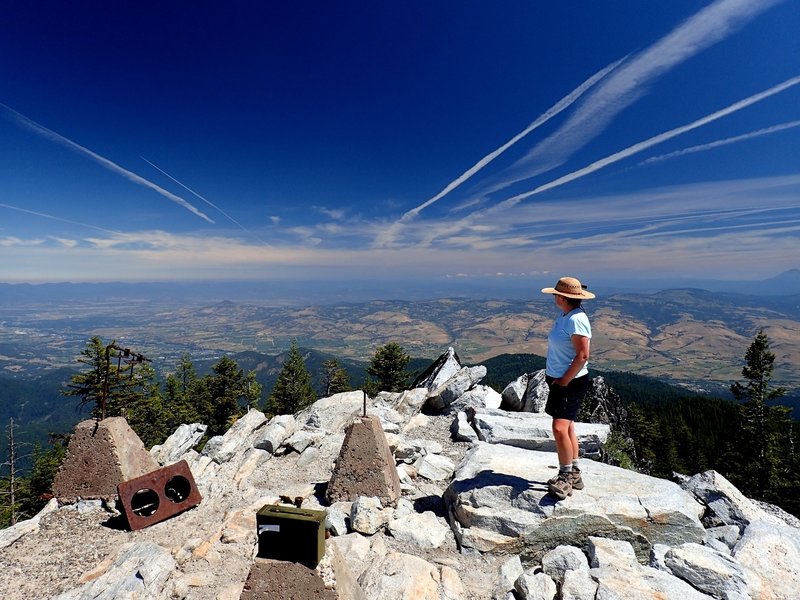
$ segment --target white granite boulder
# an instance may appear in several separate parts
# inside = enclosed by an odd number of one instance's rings
[[[696,498],[707,506],[713,518],[714,524],[737,525],[742,531],[750,523],[756,521],[763,521],[778,525],[785,524],[782,520],[767,513],[746,497],[721,474],[713,470],[709,470],[695,475],[682,483],[682,487],[693,494]]]
[[[520,412],[511,412],[489,409],[479,409],[466,414],[473,414],[471,423],[480,440],[492,444],[502,444],[532,450],[555,451],[555,441],[552,431],[552,419],[549,415]],[[575,430],[583,456],[592,457],[599,456],[602,444],[607,440],[610,430],[609,425],[590,423],[575,422]]]
[[[559,586],[563,583],[565,572],[573,570],[589,570],[589,565],[586,555],[578,548],[574,546],[561,545],[549,551],[542,557],[541,562],[543,572],[553,579]]]
[[[549,396],[549,388],[545,379],[545,370],[542,369],[532,374],[528,378],[522,410],[525,412],[536,413],[543,413]]]
[[[764,521],[756,521],[747,526],[733,551],[733,556],[746,573],[749,593],[752,598],[778,598],[787,600],[797,598],[800,590],[800,530],[786,525],[774,525]]]
[[[731,556],[702,545],[694,543],[687,543],[670,549],[665,553],[664,562],[672,574],[690,584],[699,590],[713,596],[727,600],[749,600],[747,578],[743,569]]]
[[[708,600],[714,597],[699,591],[686,582],[663,571],[639,564],[633,548],[627,542],[597,537],[589,537],[588,542],[591,568],[589,572],[593,580],[597,582],[596,600],[625,599],[635,600],[642,599],[677,600]]]
[[[378,393],[375,398],[376,403],[392,408],[406,420],[418,414],[427,399],[428,393],[428,389],[424,387],[419,387],[413,389],[400,392],[387,392],[383,391]]]
[[[390,521],[387,527],[390,534],[396,539],[423,549],[430,549],[439,548],[445,541],[450,533],[450,528],[440,522],[432,510],[421,513],[412,512]]]
[[[304,426],[295,431],[290,436],[286,438],[284,444],[301,455],[307,448],[319,445],[324,439],[327,434],[326,430]]]
[[[450,427],[450,431],[454,440],[459,441],[474,442],[479,440],[477,433],[471,425],[465,412],[459,411]]]
[[[384,508],[377,497],[372,497],[360,496],[351,504],[350,522],[350,526],[353,531],[368,535],[372,535],[381,529],[392,520],[394,513],[394,509],[390,507]]]
[[[207,429],[207,425],[199,423],[182,424],[160,445],[155,445],[149,450],[152,457],[162,466],[172,464],[182,459],[185,454],[196,446],[201,440]]]
[[[252,446],[252,439],[267,422],[266,416],[258,410],[250,410],[232,425],[224,435],[212,437],[205,445],[202,454],[211,458],[215,463],[222,464],[232,459],[235,455],[243,453],[246,449]]]
[[[447,600],[459,598],[446,593],[445,586],[446,582],[442,571],[437,566],[421,558],[400,552],[390,552],[374,560],[359,577],[358,581],[368,598],[379,598],[383,600]],[[463,588],[457,592],[463,592]]]
[[[484,408],[499,409],[502,401],[501,395],[492,388],[484,385],[477,385],[464,393],[448,406],[449,412],[458,411],[462,411],[468,408],[480,409]]]
[[[516,546],[532,556],[539,556],[560,545],[584,545],[589,536],[611,537],[632,543],[641,561],[648,560],[652,544],[663,543],[675,546],[685,542],[703,542],[705,532],[699,520],[704,508],[676,484],[601,463],[580,461],[586,488],[559,502],[547,493],[547,481],[557,472],[557,458],[554,454],[478,442],[469,450],[444,495],[445,502],[460,527],[461,543],[468,547],[477,533],[467,531],[473,528],[490,532],[489,536],[477,535],[483,541],[499,535],[498,550]],[[492,549],[484,545],[481,550]]]
[[[351,391],[337,394],[317,400],[314,404],[295,415],[298,424],[303,424],[316,428],[321,428],[331,433],[343,433],[348,426],[356,416],[363,414],[364,391]]]
[[[517,580],[514,585],[514,589],[521,600],[552,600],[556,597],[557,589],[556,584],[551,577],[541,571],[537,573],[523,573]]]
[[[473,367],[463,367],[457,372],[437,388],[430,392],[428,396],[427,405],[436,410],[441,410],[447,408],[465,393],[477,385],[486,375],[486,368],[481,365]]]
[[[529,375],[525,373],[507,385],[503,390],[501,394],[502,401],[501,406],[504,410],[517,411],[521,411],[524,405],[525,396]]]

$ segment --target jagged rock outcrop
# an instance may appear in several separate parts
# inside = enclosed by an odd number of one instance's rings
[[[286,497],[306,508],[328,509],[328,551],[311,577],[342,600],[526,600],[534,598],[580,599],[795,598],[800,585],[800,528],[746,498],[714,471],[695,475],[679,485],[584,458],[580,461],[586,488],[559,502],[547,494],[547,480],[555,474],[558,460],[545,439],[550,437],[549,418],[541,414],[488,409],[461,398],[480,387],[475,382],[451,387],[449,408],[464,402],[462,412],[420,415],[420,410],[430,393],[427,387],[367,399],[366,410],[384,429],[402,485],[396,509],[366,496],[328,506],[323,496],[349,424],[364,412],[364,393],[350,392],[323,399],[295,416],[269,419],[259,411],[249,411],[225,435],[212,438],[200,454],[193,449],[198,429],[189,426],[150,453],[160,461],[187,459],[203,499],[199,506],[133,534],[116,524],[114,511],[100,502],[57,507],[54,502],[35,519],[0,533],[0,583],[0,596],[6,600],[37,598],[184,598],[188,600],[239,600],[252,567],[257,543],[255,512]],[[585,449],[601,444],[609,424],[578,424]],[[540,447],[534,445],[535,427],[542,430]],[[460,365],[435,388],[464,370]],[[428,376],[433,383],[440,371],[432,369]]]
[[[736,525],[742,532],[751,522],[762,521],[777,525],[782,524],[781,520],[766,513],[755,503],[748,499],[724,477],[715,471],[711,470],[693,476],[682,483],[682,487],[691,493],[708,508],[705,518],[706,524],[711,527],[719,525]]]
[[[627,411],[619,395],[607,384],[601,375],[591,378],[589,390],[584,401],[584,405],[588,414],[587,420],[592,423],[598,423],[610,425],[612,431],[627,436]]]
[[[550,392],[545,380],[545,369],[531,373],[526,373],[507,385],[502,392],[502,401],[501,408],[510,411],[519,411],[535,413],[543,413]]]
[[[467,392],[474,388],[486,375],[486,368],[481,365],[473,367],[463,367],[436,388],[429,392],[427,401],[427,405],[436,410],[441,410],[449,408],[453,404]]]
[[[449,347],[447,351],[441,355],[426,369],[415,379],[411,387],[414,388],[426,388],[429,392],[437,388],[460,370],[462,366],[459,358],[453,347]]]
[[[201,440],[207,429],[207,425],[199,423],[192,424],[182,424],[176,430],[163,444],[153,446],[150,451],[151,456],[162,466],[172,464],[180,460],[187,452],[195,447]]]

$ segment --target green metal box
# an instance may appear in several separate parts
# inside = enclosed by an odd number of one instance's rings
[[[256,512],[256,520],[258,539],[257,557],[301,563],[314,568],[325,555],[325,533],[326,511],[304,509],[281,505],[266,505]]]

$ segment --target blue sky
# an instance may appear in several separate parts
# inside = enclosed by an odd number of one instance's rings
[[[571,273],[588,280],[619,277],[675,277],[764,278],[800,264],[800,2],[747,0],[646,2],[448,2],[252,2],[18,3],[5,7],[0,35],[0,282],[241,279],[438,280],[475,277],[505,281]]]

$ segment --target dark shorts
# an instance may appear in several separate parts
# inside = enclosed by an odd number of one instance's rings
[[[549,388],[549,393],[547,402],[545,408],[545,412],[554,418],[575,421],[581,406],[583,400],[588,390],[589,379],[587,374],[573,379],[567,386],[553,385],[554,378],[546,375],[546,382]]]

